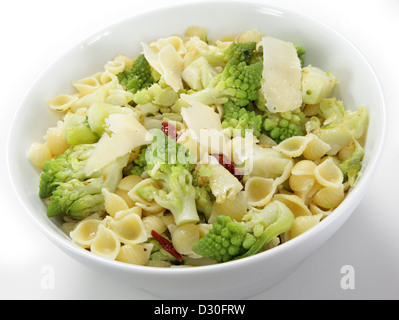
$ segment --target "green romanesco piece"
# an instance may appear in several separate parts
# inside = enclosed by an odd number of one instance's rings
[[[356,179],[358,176],[362,168],[362,162],[365,152],[362,146],[355,140],[353,140],[354,145],[355,143],[355,148],[353,153],[340,164],[339,163],[339,167],[343,173],[345,181],[349,181],[348,182],[350,186],[354,186]]]
[[[258,100],[258,91],[261,86],[261,82],[263,67],[263,62],[259,59],[254,59],[255,63],[251,63],[252,56],[256,47],[256,42],[249,42],[247,43],[232,43],[224,52],[224,58],[226,61],[223,71],[212,79],[207,87],[197,92],[191,93],[195,98],[201,102],[208,105],[215,104],[223,104],[227,101],[230,100],[240,107],[246,107],[252,101]]]
[[[95,212],[103,212],[104,208],[104,199],[102,193],[102,189],[104,188],[111,192],[115,191],[118,184],[122,177],[122,169],[126,166],[128,159],[128,155],[118,158],[101,170],[97,172],[95,176],[88,177],[84,175],[83,168],[84,170],[83,160],[82,162],[70,155],[70,159],[76,166],[76,168],[81,168],[81,175],[77,178],[73,175],[66,177],[63,182],[56,182],[56,188],[52,190],[49,204],[47,210],[47,217],[53,217],[62,214],[70,216],[74,219],[80,220]],[[63,172],[63,167],[59,167],[55,174],[59,173],[59,177]]]
[[[281,202],[276,200],[269,203],[264,209],[252,209],[243,217],[242,222],[233,221],[231,217],[222,215],[218,216],[211,230],[195,243],[192,248],[194,252],[206,258],[214,259],[218,262],[223,262],[246,257],[253,255],[261,251],[265,246],[269,242],[280,234],[290,230],[295,219],[293,214],[288,207]]]
[[[190,222],[195,222],[199,221],[195,198],[195,190],[192,182],[193,178],[190,170],[193,162],[191,158],[192,156],[191,152],[186,148],[170,138],[160,129],[156,129],[152,131],[153,137],[153,142],[148,147],[146,152],[147,172],[151,178],[162,182],[163,188],[159,189],[152,186],[148,186],[137,190],[138,193],[150,197],[163,207],[171,211],[173,215],[177,225],[179,225]]]
[[[222,123],[222,128],[229,128],[233,130],[237,129],[241,130],[241,134],[244,138],[246,130],[251,130],[254,136],[258,136],[261,134],[262,124],[262,116],[255,113],[255,111],[249,111],[245,108],[239,106],[235,104],[230,100],[224,104],[224,115]]]
[[[84,169],[88,158],[93,152],[95,148],[95,144],[83,144],[72,146],[63,153],[50,161],[45,162],[43,170],[40,176],[39,191],[39,195],[41,198],[45,198],[49,197],[59,184],[74,179],[76,179],[81,181],[87,179]]]
[[[126,89],[128,91],[134,94],[138,91],[150,87],[154,83],[154,79],[152,75],[151,68],[143,53],[135,59],[131,68],[127,69],[122,72],[118,74],[118,79],[121,85],[123,85]]]
[[[218,262],[224,262],[232,260],[248,251],[253,246],[257,239],[252,234],[247,232],[246,227],[241,223],[233,221],[229,216],[221,216],[217,216],[217,221],[213,225],[212,229],[198,241],[194,245],[192,249],[196,253],[204,257],[216,260]]]
[[[299,107],[297,110],[291,111],[272,113],[265,110],[265,116],[263,122],[263,133],[267,135],[277,143],[279,143],[288,138],[295,136],[301,136],[305,135],[305,127],[306,117]]]

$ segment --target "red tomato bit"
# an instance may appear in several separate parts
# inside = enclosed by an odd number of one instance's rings
[[[168,137],[174,140],[177,140],[178,138],[178,132],[176,127],[168,122],[162,122],[161,129]]]
[[[156,231],[152,230],[151,232],[151,236],[158,241],[164,250],[165,250],[173,256],[180,262],[183,262],[182,257],[176,250],[171,242],[162,236],[157,233]]]

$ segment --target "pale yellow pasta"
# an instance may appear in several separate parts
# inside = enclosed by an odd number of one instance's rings
[[[247,196],[245,191],[240,191],[235,198],[236,199],[230,200],[228,199],[221,203],[214,203],[212,209],[212,213],[208,220],[208,223],[212,223],[216,221],[216,217],[219,215],[226,215],[230,216],[233,220],[237,221],[241,221],[242,217],[246,214],[247,210]]]
[[[131,92],[120,89],[112,89],[108,91],[108,96],[105,101],[107,103],[118,106],[124,106],[128,105],[128,103],[132,101],[134,96]]]
[[[32,164],[41,169],[43,169],[43,163],[52,159],[52,155],[50,150],[46,144],[35,142],[30,147],[27,153],[27,157]]]
[[[301,160],[296,163],[292,169],[291,172],[293,175],[306,175],[313,176],[314,174],[314,172],[317,166],[313,161],[307,160]]]
[[[272,148],[264,148],[256,144],[253,148],[253,155],[249,161],[252,162],[252,169],[249,176],[256,176],[266,178],[276,179],[276,183],[279,184],[285,181],[289,176],[291,170],[293,166],[293,160],[287,156],[277,151]]]
[[[296,195],[292,194],[277,194],[273,197],[273,201],[277,200],[281,202],[287,206],[291,211],[295,217],[302,216],[307,216],[312,215],[308,207],[307,207],[302,199]]]
[[[114,218],[112,219],[119,220],[125,216],[131,214],[135,214],[141,218],[142,218],[142,208],[140,207],[135,206],[128,209],[119,211],[116,213]]]
[[[286,139],[276,146],[273,147],[274,150],[281,152],[281,153],[293,158],[301,156],[306,148],[308,144],[311,139],[311,137],[307,136],[296,136]]]
[[[313,215],[321,214],[324,217],[330,215],[333,211],[333,209],[329,209],[321,208],[314,203],[313,202],[309,204],[309,208]]]
[[[52,155],[53,156],[57,156],[61,154],[67,150],[70,146],[65,137],[63,127],[63,122],[59,121],[57,125],[57,127],[52,127],[48,129],[44,138],[45,142],[45,143],[49,149]]]
[[[116,216],[115,219],[110,220],[109,224],[110,228],[118,235],[121,242],[125,244],[133,244],[142,243],[146,241],[148,237],[142,220],[137,214],[133,213],[125,214],[121,216]]]
[[[313,186],[315,182],[315,177],[312,175],[296,175],[292,174],[289,179],[289,184],[291,189],[296,192],[305,192],[310,190]]]
[[[92,242],[90,247],[90,251],[95,254],[112,260],[115,260],[119,253],[121,245],[118,235],[113,231],[106,227],[101,223],[98,228],[97,233]]]
[[[166,213],[162,215],[162,218],[166,226],[169,228],[169,226],[177,225],[176,224],[174,217],[172,213]]]
[[[106,70],[105,71],[100,73],[99,76],[100,83],[103,85],[111,82],[114,81],[114,80],[117,76],[110,72],[111,71]]]
[[[309,206],[309,205],[312,201],[314,196],[319,190],[323,188],[323,186],[321,185],[315,180],[311,188],[306,190],[296,191],[294,191],[295,195],[296,195],[303,200],[302,201],[306,204],[305,205]]]
[[[256,29],[250,29],[252,30],[248,30],[238,35],[236,39],[236,42],[240,43],[253,42],[260,42],[263,36],[263,33]]]
[[[190,38],[193,37],[197,37],[201,39],[206,39],[209,29],[204,27],[195,26],[191,26],[187,28],[185,32],[185,36]]]
[[[178,54],[182,56],[187,52],[187,48],[184,45],[182,38],[178,36],[172,36],[165,38],[161,38],[156,41],[155,41],[150,44],[150,48],[155,52],[157,53],[161,51],[164,48],[169,45],[172,45]]]
[[[104,69],[109,72],[115,75],[116,75],[124,71],[126,66],[125,63],[125,61],[121,59],[116,59],[109,61],[105,64]]]
[[[245,189],[247,201],[248,205],[256,207],[262,207],[268,204],[271,200],[276,191],[277,186],[274,180],[266,178],[258,177],[251,177],[245,184]]]
[[[300,216],[296,217],[292,226],[289,232],[290,234],[290,239],[294,238],[307,231],[318,224],[322,218],[322,214],[317,214],[319,215],[304,216]]]
[[[128,191],[118,188],[116,188],[118,189],[114,192],[123,199],[126,203],[129,208],[131,208],[135,206],[135,202],[128,196]]]
[[[89,248],[91,245],[97,233],[99,227],[102,222],[101,220],[97,219],[92,219],[88,218],[78,222],[75,226],[75,227],[69,234],[71,238],[75,243],[84,248]]]
[[[122,190],[129,191],[133,189],[136,185],[142,181],[144,179],[137,175],[127,175],[129,176],[125,176],[118,184],[118,188]]]
[[[149,238],[151,235],[151,231],[153,230],[159,234],[163,233],[167,230],[167,226],[164,220],[161,215],[151,215],[144,217],[142,220],[146,231]]]
[[[82,97],[83,96],[93,92],[94,91],[99,88],[101,84],[99,80],[96,76],[91,76],[78,80],[72,81],[72,84]]]
[[[60,94],[55,97],[51,99],[47,99],[46,102],[48,106],[50,109],[55,111],[62,112],[66,111],[72,107],[78,100],[78,98],[76,95],[64,94]]]
[[[171,233],[173,247],[181,254],[188,255],[195,254],[192,250],[192,246],[199,240],[200,236],[199,224],[187,223],[176,227]]]
[[[104,206],[107,213],[112,217],[114,217],[116,213],[120,211],[129,209],[129,207],[124,199],[120,196],[115,193],[111,192],[110,192],[105,188],[102,189],[102,194],[104,198]]]
[[[333,209],[337,207],[344,199],[345,197],[344,189],[344,185],[342,183],[340,186],[336,187],[324,187],[321,189],[314,195],[313,202],[317,205],[323,208],[328,209]]]
[[[328,153],[327,152],[331,149],[330,145],[324,142],[314,134],[307,135],[311,138],[303,152],[303,155],[306,159],[315,161],[318,160]]]
[[[337,187],[342,184],[343,180],[343,173],[332,158],[328,158],[321,163],[316,167],[314,175],[317,182],[323,186],[328,187]]]
[[[153,244],[145,243],[137,244],[129,245],[131,244],[123,245],[120,249],[118,256],[117,255],[116,260],[122,262],[136,265],[140,265],[142,266],[146,265],[149,260],[152,248],[153,248]]]

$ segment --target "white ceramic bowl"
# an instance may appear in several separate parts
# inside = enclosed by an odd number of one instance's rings
[[[294,270],[298,264],[325,242],[342,226],[362,199],[374,173],[381,153],[385,129],[385,106],[379,82],[372,68],[362,54],[343,36],[322,23],[311,18],[289,11],[245,1],[228,3],[222,2],[188,4],[155,11],[132,17],[108,27],[75,46],[45,71],[26,96],[18,110],[11,130],[9,142],[9,168],[14,188],[26,211],[49,238],[70,256],[86,265],[118,278],[135,286],[165,298],[188,299],[215,299],[246,298],[269,288]],[[38,197],[39,172],[27,160],[26,153],[31,143],[41,140],[47,128],[54,125],[57,119],[47,108],[44,102],[46,98],[71,91],[70,81],[92,74],[103,68],[105,62],[111,59],[120,52],[132,57],[140,51],[140,41],[146,42],[174,34],[182,34],[189,25],[197,25],[209,27],[211,37],[241,32],[255,27],[266,34],[302,45],[307,50],[306,62],[336,73],[340,83],[335,92],[349,108],[364,105],[369,109],[370,121],[365,150],[364,171],[357,185],[335,212],[314,228],[287,243],[255,256],[223,264],[192,268],[165,269],[130,265],[107,260],[88,252],[73,244],[54,222],[46,217],[46,206]]]

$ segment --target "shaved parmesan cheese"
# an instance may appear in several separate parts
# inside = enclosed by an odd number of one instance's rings
[[[145,57],[151,66],[164,77],[165,82],[176,92],[183,89],[183,83],[181,78],[181,74],[183,70],[183,59],[176,50],[172,44],[165,45],[157,54],[146,44],[142,43],[144,54]]]
[[[222,128],[220,117],[214,110],[214,109],[200,102],[190,95],[182,94],[181,98],[188,103],[191,107],[182,107],[181,112],[182,116],[190,132],[191,138],[199,142],[199,149],[200,151],[199,160],[202,161],[204,157],[208,157],[208,154],[223,154],[229,158],[231,157],[231,148],[228,142],[229,139],[226,136]]]
[[[296,109],[302,105],[302,100],[301,81],[302,73],[301,64],[295,48],[293,44],[288,42],[270,37],[262,38],[264,66],[262,75],[263,79],[262,89],[266,100],[266,106],[270,112],[283,112]]]
[[[151,135],[140,123],[133,114],[112,114],[105,120],[112,134],[110,135],[104,133],[98,142],[94,151],[87,161],[85,169],[86,175],[91,175],[92,173],[101,169],[119,157],[128,154],[133,149],[139,146],[151,143],[152,139]]]
[[[222,131],[222,127],[220,117],[214,110],[214,109],[200,102],[193,97],[186,94],[182,94],[181,98],[188,103],[191,107],[183,107],[181,110],[182,117],[186,124],[189,129],[193,130],[197,137],[200,137],[200,129],[214,129],[218,131]]]

